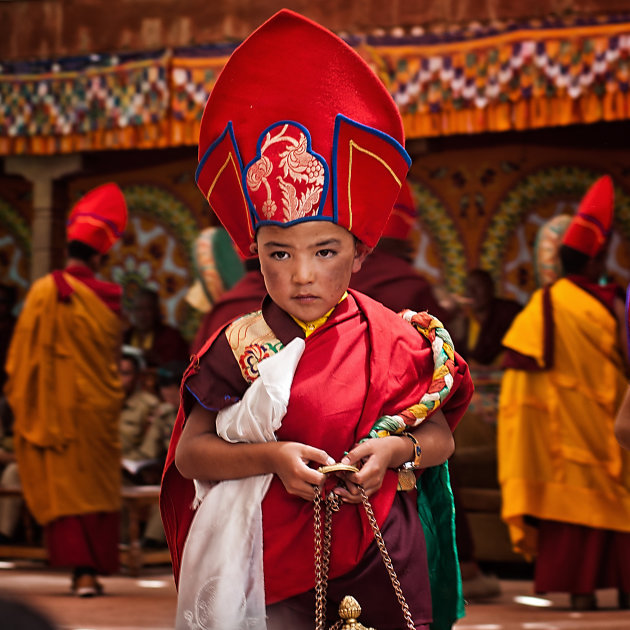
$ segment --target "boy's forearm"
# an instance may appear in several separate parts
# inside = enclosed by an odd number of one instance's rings
[[[422,468],[426,468],[442,464],[454,453],[454,441],[452,433],[441,410],[438,410],[428,418],[418,427],[410,432],[416,438],[422,449],[422,459],[421,464]]]
[[[194,441],[179,443],[176,455],[176,465],[180,473],[186,478],[213,481],[236,479],[265,474],[274,472],[274,452],[277,447],[277,442],[255,443],[229,443],[211,432],[202,435],[198,435]]]

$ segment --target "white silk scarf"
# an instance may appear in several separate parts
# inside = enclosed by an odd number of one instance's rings
[[[266,630],[262,535],[262,502],[272,478],[271,474],[212,483],[195,480],[197,509],[183,551],[175,626],[176,630]],[[258,363],[260,376],[247,390],[241,401],[219,412],[217,416],[217,434],[228,442],[266,442],[275,440],[275,432],[280,427],[288,405],[294,374],[305,347],[304,339],[296,338],[276,354]]]

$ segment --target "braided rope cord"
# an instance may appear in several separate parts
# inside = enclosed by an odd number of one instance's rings
[[[453,385],[456,368],[454,360],[454,346],[450,335],[439,320],[426,312],[415,312],[408,309],[400,313],[401,317],[407,321],[422,335],[430,342],[434,361],[434,369],[431,382],[427,391],[416,404],[395,415],[385,415],[377,420],[370,431],[366,439],[398,434],[412,427],[419,426],[427,416],[441,405],[450,393]]]

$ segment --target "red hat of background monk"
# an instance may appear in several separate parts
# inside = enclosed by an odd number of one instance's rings
[[[377,244],[411,162],[403,146],[404,136],[401,118],[397,107],[381,81],[357,53],[337,36],[315,23],[289,10],[282,10],[262,25],[234,51],[217,80],[205,108],[200,130],[197,184],[243,255],[249,256],[257,227],[265,225],[289,226],[299,222],[315,220],[331,221],[347,229],[371,248]]]
[[[591,257],[595,257],[606,242],[612,225],[614,205],[614,189],[612,180],[610,176],[606,175],[596,181],[590,188],[580,203],[577,213],[573,218],[562,240],[562,244],[569,246]]]
[[[76,203],[69,216],[67,224],[67,241],[79,240],[101,253],[107,252],[121,235],[125,228],[127,220],[127,206],[121,189],[114,183],[107,183],[91,190]]]
[[[383,232],[383,237],[387,237],[405,241],[410,238],[413,229],[416,225],[417,213],[415,202],[413,198],[411,188],[405,179],[402,186],[398,197]]]

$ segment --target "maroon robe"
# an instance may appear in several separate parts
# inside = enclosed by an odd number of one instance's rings
[[[428,342],[400,317],[360,293],[350,292],[349,297],[338,305],[326,323],[306,339],[306,348],[295,375],[288,410],[277,435],[279,440],[294,440],[324,449],[337,460],[369,431],[378,417],[400,411],[418,402],[430,385],[433,369],[432,352]],[[171,442],[162,485],[161,510],[177,579],[185,540],[193,515],[191,507],[193,494],[192,482],[182,479],[174,465],[174,454],[185,420],[196,399],[207,408],[217,410],[238,400],[247,387],[237,366],[224,335],[219,334],[206,344],[184,378],[181,407]],[[313,504],[288,495],[279,479],[275,477],[262,504],[266,600],[269,604],[309,591],[314,585],[313,556]],[[335,532],[353,532],[350,536],[336,536],[333,541],[330,568],[331,578],[348,574],[358,566],[374,536],[361,506],[345,504],[334,518]],[[451,428],[458,422],[472,396],[472,383],[465,363],[458,356],[455,380],[450,397],[442,408]],[[264,319],[284,345],[302,332],[290,317],[269,300],[263,306]],[[382,487],[371,499],[378,524],[383,525],[392,507],[396,493],[397,475],[393,470],[387,472]],[[407,579],[413,581],[413,568]]]
[[[360,270],[351,276],[350,287],[375,299],[397,313],[405,309],[410,309],[417,312],[426,311],[444,323],[448,322],[448,314],[438,303],[433,293],[430,283],[406,260],[377,248],[363,262]]]

